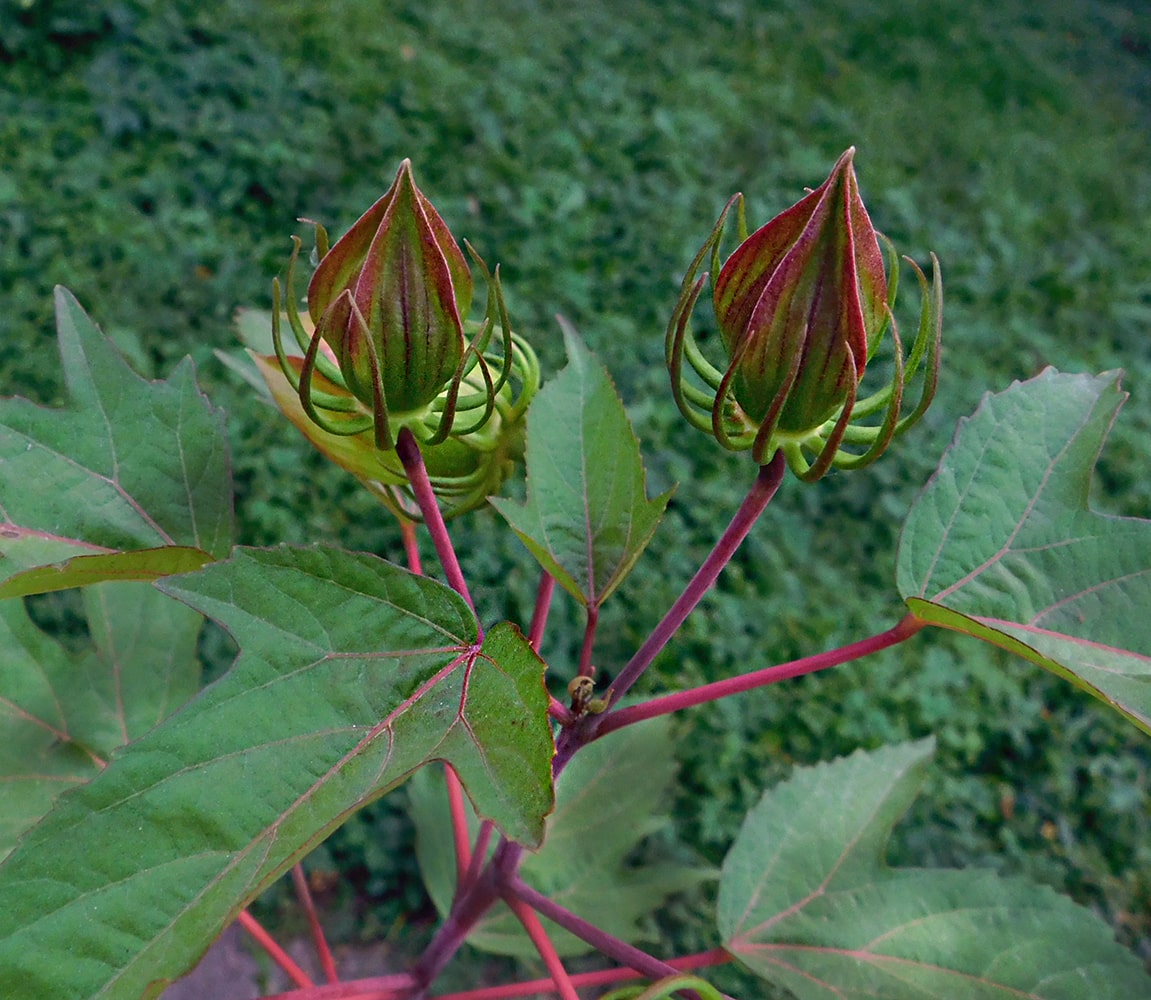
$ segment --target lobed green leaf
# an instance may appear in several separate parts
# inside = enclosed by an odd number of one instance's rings
[[[232,498],[226,439],[222,419],[196,387],[191,362],[182,363],[167,381],[152,382],[137,376],[65,289],[56,289],[57,330],[69,401],[63,409],[48,409],[19,398],[0,399],[0,509],[8,531],[36,533],[61,543],[45,561],[54,563],[87,547],[105,552],[175,546],[199,549],[216,559],[227,555],[232,543]],[[125,565],[110,560],[104,579],[124,579]],[[99,578],[98,564],[89,563],[84,583]],[[30,566],[7,564],[8,575]]]
[[[569,365],[540,391],[529,412],[526,449],[528,496],[523,505],[497,497],[490,500],[547,572],[570,593],[588,607],[598,608],[630,571],[656,530],[672,491],[650,500],[646,499],[644,470],[637,440],[609,376],[567,323],[563,323]]]
[[[551,805],[551,737],[541,662],[514,626],[498,625],[480,641],[476,620],[462,599],[442,585],[371,557],[330,548],[238,550],[231,559],[161,582],[163,590],[219,621],[242,647],[235,668],[161,724],[118,752],[96,778],[64,795],[41,823],[28,832],[0,870],[0,995],[17,1000],[54,996],[138,999],[156,996],[191,965],[237,911],[356,809],[394,787],[432,758],[451,761],[479,811],[515,839],[536,843]]]
[[[829,764],[797,769],[793,777],[765,794],[746,820],[724,863],[718,903],[718,920],[725,947],[754,972],[803,1000],[1005,1000],[1090,1000],[1151,995],[1151,981],[1135,956],[1115,942],[1109,928],[1096,916],[1049,889],[984,871],[893,869],[883,863],[885,848],[892,826],[917,794],[934,747],[931,740],[857,753]]]
[[[1146,732],[1151,733],[1151,545],[1151,521],[1103,515],[1088,508],[1091,471],[1125,396],[1119,389],[1119,374],[1067,375],[1049,369],[1037,377],[985,398],[975,415],[963,421],[940,465],[909,513],[900,539],[897,574],[898,590],[918,619],[989,641],[1039,664],[1106,702]]]

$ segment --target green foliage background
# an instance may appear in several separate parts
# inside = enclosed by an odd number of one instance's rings
[[[614,374],[644,445],[651,494],[680,483],[654,544],[604,614],[597,660],[616,671],[701,559],[753,475],[747,463],[680,425],[662,371],[662,331],[682,273],[730,192],[744,190],[756,225],[820,182],[843,148],[854,143],[863,192],[876,224],[917,261],[937,251],[946,277],[944,384],[926,422],[872,469],[805,487],[790,482],[718,588],[655,666],[652,690],[711,680],[855,639],[901,614],[892,585],[895,541],[903,512],[979,394],[1052,364],[1069,371],[1125,367],[1132,397],[1100,461],[1095,505],[1111,512],[1151,517],[1151,32],[1141,0],[937,0],[897,4],[854,0],[560,2],[556,0],[335,0],[262,4],[255,0],[0,0],[0,386],[50,404],[59,394],[50,287],[65,283],[146,374],[162,374],[191,352],[209,395],[228,409],[237,475],[241,542],[336,540],[351,548],[398,553],[388,515],[248,393],[211,354],[230,345],[233,310],[266,304],[302,216],[341,232],[380,194],[403,156],[450,225],[502,269],[513,317],[553,372],[564,361],[555,311],[571,319]],[[696,710],[680,720],[679,834],[710,863],[719,862],[745,810],[792,765],[932,732],[941,750],[929,791],[899,835],[895,863],[986,865],[1031,875],[1097,907],[1151,960],[1151,754],[1143,736],[1065,685],[975,643],[938,635],[850,667]],[[406,820],[387,799],[325,849],[374,904],[367,928],[385,930],[420,903]],[[536,576],[518,542],[486,511],[463,521],[455,531],[485,619],[529,617]],[[711,946],[694,896],[661,914],[662,930],[682,948]],[[572,667],[581,627],[571,603],[559,602],[547,655],[560,674]],[[215,635],[203,647],[208,671],[222,670],[232,651]]]

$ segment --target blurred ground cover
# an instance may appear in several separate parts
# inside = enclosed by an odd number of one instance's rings
[[[190,351],[209,394],[228,409],[238,476],[242,542],[337,537],[351,548],[396,552],[396,536],[383,511],[253,401],[210,352],[231,343],[234,308],[264,305],[302,215],[342,231],[379,193],[404,155],[454,230],[503,267],[510,306],[553,371],[562,358],[553,312],[566,313],[613,371],[646,446],[652,492],[681,483],[640,575],[606,611],[599,662],[617,668],[674,594],[740,495],[727,456],[679,425],[662,370],[662,329],[682,272],[730,192],[744,189],[754,223],[790,204],[851,143],[874,221],[918,260],[939,252],[947,279],[945,371],[939,399],[922,427],[868,472],[789,492],[660,664],[659,684],[702,681],[854,639],[875,615],[897,616],[891,583],[898,519],[979,394],[1052,363],[1066,370],[1126,367],[1133,395],[1100,463],[1095,503],[1107,511],[1151,517],[1151,238],[1151,35],[1139,0],[1032,5],[1024,0],[895,4],[841,0],[727,3],[488,0],[258,4],[257,0],[0,3],[0,384],[49,403],[58,393],[50,311],[52,283],[66,283],[144,371],[156,375]],[[940,736],[940,769],[896,847],[900,863],[982,864],[1029,873],[1096,905],[1151,958],[1151,755],[1143,738],[1058,682],[973,644],[938,636],[888,657],[693,712],[681,722],[680,833],[713,862],[762,788],[800,763],[931,731]],[[327,850],[378,905],[371,926],[385,930],[418,902],[408,829],[394,807],[384,804]],[[489,514],[460,524],[468,578],[510,582],[509,606],[486,608],[487,615],[526,616],[536,582],[510,540],[493,557]],[[562,671],[580,635],[573,608],[561,607],[550,658]],[[664,931],[691,947],[693,900],[666,914]],[[206,646],[210,670],[228,662],[225,643]]]

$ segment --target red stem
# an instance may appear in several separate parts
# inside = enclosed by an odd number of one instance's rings
[[[256,941],[281,968],[296,985],[304,988],[313,987],[314,983],[304,970],[278,945],[270,935],[248,911],[245,909],[240,911],[237,921]]]
[[[487,854],[494,827],[493,823],[485,819],[481,824],[472,849],[470,864],[465,876],[465,882],[459,885],[469,885],[478,878]],[[462,890],[457,889],[457,893]]]
[[[779,488],[786,468],[784,456],[780,450],[768,465],[760,467],[756,480],[728,526],[687,586],[646,640],[616,677],[612,685],[614,704],[618,703],[664,647],[714,583]],[[619,710],[610,708],[606,714],[583,719],[564,729],[557,739],[557,750],[553,762],[553,776],[558,776],[579,748],[592,740]]]
[[[450,811],[456,860],[457,891],[462,891],[465,886],[471,859],[471,850],[466,808],[462,783],[454,769],[449,763],[445,762],[444,767],[446,785]]]
[[[263,1000],[404,1000],[413,988],[411,977],[404,974],[353,981],[337,985],[289,992],[263,998]],[[437,995],[433,1000],[512,1000],[555,991],[554,981],[549,978],[498,986],[484,987],[448,994]],[[645,974],[630,968],[614,968],[570,975],[570,980],[576,988],[608,985],[632,979],[644,978]],[[667,964],[679,972],[723,964],[732,961],[732,956],[721,947],[711,951],[670,959]]]
[[[528,636],[529,645],[538,652],[547,620],[556,580],[548,573],[543,570],[538,587],[535,606]]]
[[[562,1000],[580,1000],[575,988],[554,947],[535,912],[521,899],[512,892],[503,897],[527,932],[546,967],[553,983]]]
[[[599,618],[599,608],[590,604],[587,608],[587,618],[583,640],[581,648],[578,672],[581,676],[591,677],[594,673],[594,667],[592,663],[592,656],[594,645],[594,640]]]
[[[396,450],[402,462],[425,523],[450,586],[465,599],[470,608],[475,608],[427,474],[418,444],[408,427],[404,427],[397,433]]]
[[[407,563],[410,571],[417,575],[423,575],[421,560],[418,543],[416,523],[406,518],[398,518],[400,525]]]
[[[549,978],[492,987],[486,987],[436,996],[433,1000],[514,1000],[554,991],[554,983]],[[614,968],[574,974],[569,977],[573,985],[578,988],[609,985],[633,979],[645,978],[645,974],[630,968]],[[679,971],[687,971],[703,967],[722,964],[732,961],[732,957],[721,947],[711,951],[669,960],[668,965]]]
[[[418,987],[425,989],[430,984],[463,944],[465,938],[476,922],[492,905],[499,897],[494,865],[490,864],[454,899],[451,910],[411,970],[411,979]]]
[[[575,721],[575,717],[569,707],[561,703],[553,696],[549,696],[549,704],[548,713],[550,717],[560,723],[561,726],[569,726]]]
[[[754,689],[842,664],[871,654],[909,639],[925,627],[926,623],[909,614],[893,627],[881,633],[836,649],[657,698],[601,716],[593,726],[593,735],[598,737],[624,726]]]
[[[754,484],[727,528],[685,589],[650,635],[613,682],[614,700],[621,699],[663,648],[714,583],[779,488],[785,469],[784,453],[780,450],[769,464],[761,467]]]
[[[408,973],[369,978],[307,989],[296,990],[263,997],[262,1000],[407,1000],[415,986],[413,979]]]
[[[676,969],[595,926],[527,885],[521,878],[513,875],[507,882],[505,894],[513,893],[534,909],[574,934],[617,962],[640,971],[643,975],[658,979],[676,973]]]
[[[306,875],[301,864],[295,864],[292,869],[292,877],[297,896],[306,916],[319,960],[328,983],[338,983],[339,979],[333,956],[323,931],[308,883]]]

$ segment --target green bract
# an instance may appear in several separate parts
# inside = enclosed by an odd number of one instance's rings
[[[677,404],[690,421],[733,450],[751,449],[755,461],[765,465],[781,447],[792,469],[805,481],[820,478],[832,464],[846,469],[868,464],[884,451],[893,436],[915,423],[930,404],[936,385],[941,324],[941,288],[936,258],[931,289],[917,266],[924,301],[918,334],[906,363],[894,321],[890,322],[895,348],[895,374],[885,389],[862,401],[857,393],[865,370],[888,326],[897,283],[897,261],[890,260],[890,285],[877,235],[860,198],[850,148],[842,155],[825,183],[748,237],[740,194],[731,199],[688,271],[668,328],[666,352]],[[714,313],[728,361],[722,372],[704,358],[689,330],[690,316],[708,275],[696,275],[709,254],[712,260]],[[718,248],[729,210],[738,202],[740,245],[720,269]],[[922,363],[926,368],[922,396],[914,412],[900,419],[903,390]],[[852,423],[881,411],[886,413],[878,427]],[[684,360],[707,388],[685,379]],[[840,451],[843,444],[865,446],[861,454]]]

